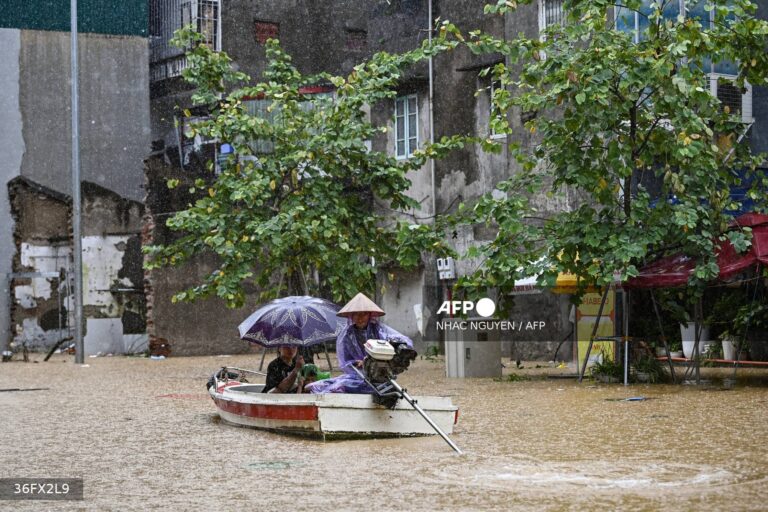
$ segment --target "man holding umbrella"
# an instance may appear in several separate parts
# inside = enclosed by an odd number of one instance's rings
[[[348,318],[347,326],[342,330],[337,339],[336,349],[340,367],[345,373],[339,377],[320,381],[307,385],[306,390],[312,393],[359,393],[366,394],[374,392],[369,385],[353,370],[352,365],[361,368],[366,355],[363,345],[369,339],[380,339],[403,342],[409,347],[413,347],[412,340],[395,330],[378,321],[378,317],[382,316],[386,313],[363,293],[359,293],[338,312],[337,316]]]

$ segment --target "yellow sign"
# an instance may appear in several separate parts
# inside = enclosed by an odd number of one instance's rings
[[[587,293],[582,297],[582,302],[577,309],[576,316],[577,324],[578,358],[579,369],[582,367],[586,353],[599,310],[602,299],[602,293]],[[595,337],[615,336],[615,290],[609,290]],[[613,359],[614,355],[614,342],[609,341],[594,342],[589,357],[590,363],[596,361],[602,353],[607,357]]]

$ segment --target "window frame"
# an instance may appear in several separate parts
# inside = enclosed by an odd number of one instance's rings
[[[212,50],[218,52],[222,50],[222,32],[221,28],[222,22],[222,0],[185,0],[180,3],[181,13],[181,21],[182,27],[192,22],[198,31],[203,35],[202,24],[209,19],[202,17],[202,9],[205,7],[213,7],[215,10],[215,16],[213,19],[213,26],[214,30],[213,39]],[[205,44],[210,44],[207,40]]]
[[[503,89],[501,82],[501,80],[492,78],[494,77],[490,75],[490,84],[487,89],[489,102],[488,109],[488,134],[491,139],[505,139],[508,135],[505,133],[496,133],[492,127],[492,121],[494,117],[493,98],[496,90]]]
[[[539,32],[540,36],[546,28],[551,25],[547,25],[547,3],[553,1],[553,0],[539,0],[538,5],[539,9],[538,16]],[[561,23],[565,23],[566,16],[566,12],[564,8],[564,0],[554,0],[559,3],[559,8],[560,14],[559,18],[561,21]]]
[[[412,93],[395,97],[394,106],[394,149],[395,155],[398,160],[402,160],[410,158],[419,147],[419,110],[418,93]],[[398,118],[403,118],[403,128],[404,134],[399,134],[398,123]],[[415,104],[415,112],[410,112],[410,100],[413,99]],[[404,152],[401,154],[398,149],[398,143],[402,140]],[[402,115],[398,115],[398,106],[400,103],[404,106]],[[415,138],[415,150],[410,150],[410,141]],[[414,126],[410,125],[409,118],[414,113]]]

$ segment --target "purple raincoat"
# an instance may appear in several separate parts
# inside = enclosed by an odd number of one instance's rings
[[[363,360],[366,356],[364,348],[356,339],[354,323],[350,320],[337,339],[336,348],[340,368],[346,373],[337,377],[320,381],[307,385],[305,389],[309,392],[317,394],[330,393],[344,393],[371,394],[374,390],[350,367],[358,361]],[[399,341],[406,343],[409,347],[413,348],[412,340],[395,330],[379,322],[375,319],[371,319],[366,329],[365,339],[379,339]]]

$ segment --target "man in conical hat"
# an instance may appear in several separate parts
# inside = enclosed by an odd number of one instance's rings
[[[362,362],[366,355],[363,345],[369,339],[380,339],[404,342],[412,349],[413,345],[412,340],[395,330],[378,321],[378,317],[384,316],[385,312],[363,293],[359,293],[346,304],[336,315],[348,318],[348,324],[337,338],[336,349],[339,365],[345,374],[336,378],[316,382],[307,388],[313,393],[370,393],[374,391],[359,376],[352,368],[352,366],[362,367]]]

